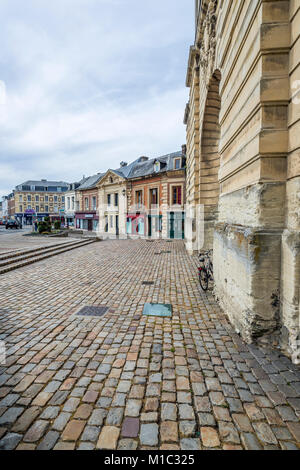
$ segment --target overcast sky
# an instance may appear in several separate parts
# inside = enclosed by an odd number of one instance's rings
[[[0,7],[1,28],[0,33],[0,196],[7,194],[17,185],[29,179],[56,179],[71,182],[110,168],[117,168],[122,160],[129,162],[142,155],[152,157],[179,150],[185,141],[184,110],[188,97],[185,81],[189,47],[194,37],[194,0],[1,0]],[[6,101],[4,97],[4,83],[6,90]]]

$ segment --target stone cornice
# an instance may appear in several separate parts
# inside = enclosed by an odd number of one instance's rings
[[[188,63],[187,75],[186,80],[186,86],[189,87],[191,86],[192,78],[192,74],[194,66],[194,62],[197,57],[199,57],[199,49],[195,46],[191,46],[190,49]]]

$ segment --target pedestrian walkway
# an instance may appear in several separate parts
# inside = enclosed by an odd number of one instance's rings
[[[269,351],[246,345],[234,331],[212,296],[201,291],[197,277],[197,260],[186,253],[183,242],[115,240],[96,243],[5,274],[0,279],[0,338],[6,345],[7,359],[6,366],[0,366],[0,449],[163,449],[167,450],[228,449],[298,449],[300,442],[300,369],[277,351]],[[159,303],[172,305],[172,318],[142,315],[145,303]],[[88,306],[106,307],[99,310],[82,308]]]

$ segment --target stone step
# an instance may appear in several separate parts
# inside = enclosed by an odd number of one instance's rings
[[[49,252],[54,251],[61,248],[80,244],[80,241],[71,241],[73,242],[69,242],[61,244],[57,244],[48,246],[40,247],[39,248],[21,252],[17,253],[16,254],[6,258],[0,258],[0,268],[9,264],[11,264],[15,262],[22,261],[41,254],[45,254]]]
[[[95,242],[95,240],[85,240],[78,243],[73,244],[66,247],[65,244],[61,245],[64,248],[53,250],[47,253],[40,253],[36,255],[22,261],[19,260],[14,262],[13,264],[9,264],[1,269],[0,270],[0,275],[13,270],[35,263],[54,256],[70,251],[77,248],[83,247]]]
[[[0,262],[8,259],[33,253],[42,251],[46,249],[54,248],[67,245],[68,244],[76,242],[73,239],[73,241],[69,241],[65,243],[55,243],[50,245],[39,247],[33,247],[29,249],[20,249],[11,251],[6,253],[2,253],[0,256]],[[77,239],[76,241],[77,244]]]

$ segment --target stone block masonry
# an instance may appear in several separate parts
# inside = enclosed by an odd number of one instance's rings
[[[187,203],[193,205],[204,204],[205,248],[214,248],[214,269],[217,297],[236,329],[250,343],[261,337],[263,342],[276,341],[297,363],[300,348],[299,269],[300,201],[299,197],[300,143],[300,98],[300,5],[298,1],[260,0],[234,1],[203,0],[197,10],[195,45],[191,47],[186,84],[190,87],[190,98],[185,114],[187,129]]]

